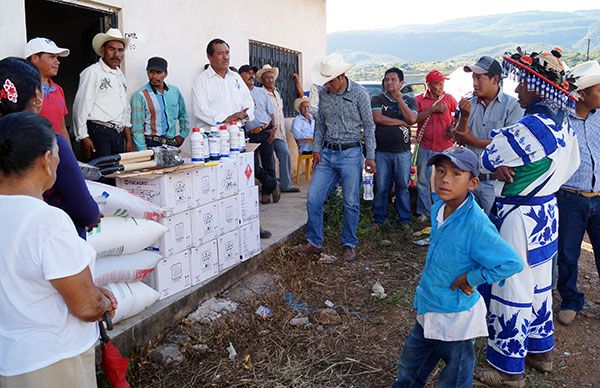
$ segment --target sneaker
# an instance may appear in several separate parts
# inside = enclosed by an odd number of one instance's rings
[[[266,230],[261,227],[260,228],[260,239],[266,239],[271,237],[272,235],[272,233],[270,231]]]
[[[346,262],[352,262],[357,260],[357,256],[353,248],[348,246],[344,246],[343,249],[343,257]]]
[[[563,325],[568,326],[572,324],[576,316],[577,312],[573,310],[570,310],[566,309],[564,310],[560,310],[558,316],[558,321]]]
[[[305,242],[296,246],[294,249],[297,253],[306,254],[320,254],[322,251],[322,249],[315,246],[309,242]]]
[[[280,185],[278,182],[276,187],[272,193],[273,203],[275,203],[279,202],[281,196],[281,192]]]

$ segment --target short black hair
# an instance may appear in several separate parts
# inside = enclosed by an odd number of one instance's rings
[[[219,38],[215,38],[208,43],[206,50],[206,52],[208,56],[212,56],[214,52],[214,45],[219,44],[225,44],[229,49],[230,47],[227,42]]]
[[[387,69],[384,74],[384,79],[386,75],[390,73],[396,73],[400,81],[402,81],[404,80],[404,76],[403,71],[396,67],[392,67],[392,68]]]
[[[37,114],[30,112],[18,112],[9,114],[0,118],[0,172],[7,176],[16,175],[22,175],[30,169],[38,158],[44,155],[47,151],[52,150],[55,141],[55,134],[51,123],[45,118]]]
[[[24,111],[27,107],[30,101],[35,95],[36,89],[41,90],[41,78],[40,73],[36,66],[30,62],[22,58],[14,57],[8,57],[0,60],[0,87],[3,87],[7,80],[12,83],[17,91],[17,101],[13,102],[5,98],[0,99],[0,116],[6,115],[12,113]]]

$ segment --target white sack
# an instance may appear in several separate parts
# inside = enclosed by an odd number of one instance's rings
[[[133,254],[118,256],[111,256],[98,258],[95,265],[94,274],[94,283],[99,286],[110,283],[138,282],[151,273],[155,268],[161,258],[160,254],[153,251],[146,250]]]
[[[158,300],[159,296],[159,293],[142,282],[135,283],[111,283],[104,286],[107,289],[113,293],[118,302],[118,306],[112,322],[115,323],[138,314]]]
[[[91,196],[95,199],[101,198],[103,191],[109,194],[106,203],[99,205],[103,207],[101,210],[105,216],[130,217],[147,219],[155,221],[160,221],[164,214],[164,210],[160,207],[123,189],[93,181],[85,180]]]
[[[158,223],[150,220],[119,217],[105,217],[98,226],[88,233],[87,240],[97,252],[97,257],[112,256],[117,256],[135,253],[141,251],[150,246],[169,230],[168,228]]]

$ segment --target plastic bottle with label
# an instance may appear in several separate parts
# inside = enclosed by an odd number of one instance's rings
[[[209,141],[207,131],[205,128],[201,128],[201,133],[204,141],[203,144],[203,156],[205,163],[210,161],[210,156]]]
[[[363,179],[363,199],[366,200],[373,200],[374,198],[374,192],[373,188],[374,174],[363,169],[362,175]]]
[[[221,149],[221,144],[220,140],[219,131],[216,127],[211,127],[209,136],[208,141],[209,139],[209,156],[210,160],[220,160],[221,154],[220,155]]]
[[[193,128],[190,136],[191,158],[192,163],[204,164],[204,138],[202,135],[200,128]]]
[[[240,128],[237,124],[237,121],[233,121],[229,124],[228,129],[230,137],[230,153],[233,154],[237,154],[240,152],[239,145],[239,136]]]
[[[107,203],[107,200],[110,195],[108,192],[104,191],[103,190],[102,194],[94,198],[94,199],[98,206],[100,214],[101,213],[102,213]]]
[[[230,135],[226,124],[221,124],[219,128],[220,140],[221,149],[220,153],[221,158],[228,158],[230,155]]]

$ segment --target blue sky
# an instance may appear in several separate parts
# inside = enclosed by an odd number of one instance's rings
[[[461,0],[449,1],[429,1],[425,2],[400,0],[327,0],[327,32],[367,29],[386,28],[410,24],[430,24],[457,18],[476,16],[537,10],[563,12],[567,10],[575,10],[598,9],[600,4],[597,0],[568,0],[568,2],[555,0],[535,1],[512,0],[492,1],[482,1],[478,2]]]

